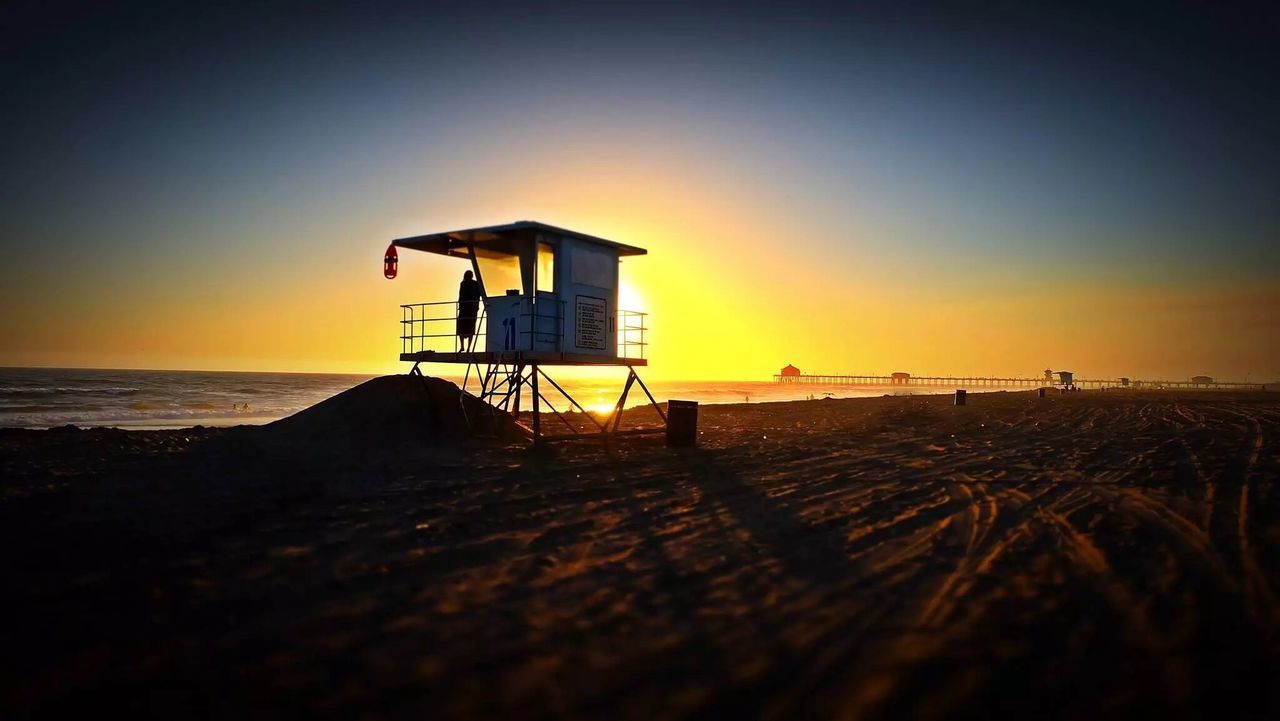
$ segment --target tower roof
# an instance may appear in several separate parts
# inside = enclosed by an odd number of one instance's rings
[[[572,238],[616,249],[619,256],[634,256],[648,254],[645,249],[534,221],[524,220],[508,224],[473,228],[427,234],[394,240],[393,245],[404,248],[457,257],[467,257],[466,245],[473,244],[477,254],[483,257],[494,257],[518,254],[520,246],[540,233],[548,233]]]

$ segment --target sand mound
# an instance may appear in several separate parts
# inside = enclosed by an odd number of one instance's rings
[[[274,438],[283,440],[356,445],[383,445],[409,442],[431,444],[452,443],[464,438],[486,436],[508,441],[528,439],[527,431],[513,422],[509,415],[460,390],[457,385],[439,378],[404,375],[394,375],[372,379],[293,415],[267,425],[264,430]]]

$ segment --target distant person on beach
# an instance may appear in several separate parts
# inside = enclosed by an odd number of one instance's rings
[[[480,283],[473,278],[473,271],[466,271],[459,287],[457,326],[457,334],[461,342],[461,349],[467,350],[474,335],[481,294]]]

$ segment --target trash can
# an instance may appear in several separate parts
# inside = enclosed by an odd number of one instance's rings
[[[698,401],[669,400],[667,408],[667,445],[674,447],[697,447],[697,431]]]
[[[966,406],[966,401],[967,391],[962,389],[957,389],[955,392],[954,406]]]
[[[1046,397],[1046,391],[1047,389],[1042,387],[1038,389],[1038,398],[1042,398]]]

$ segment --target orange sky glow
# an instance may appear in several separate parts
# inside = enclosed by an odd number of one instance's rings
[[[109,274],[96,268],[52,265],[35,284],[60,291],[13,297],[3,328],[5,365],[30,365],[388,373],[406,369],[397,359],[399,303],[452,299],[465,262],[402,249],[399,278],[391,282],[381,278],[381,251],[394,236],[532,218],[645,247],[650,255],[623,260],[621,306],[650,313],[649,377],[676,379],[767,379],[787,362],[812,372],[1037,375],[1046,366],[1100,376],[1171,377],[1206,372],[1224,375],[1264,372],[1275,359],[1280,289],[1269,283],[1095,276],[1072,267],[1010,268],[997,259],[963,266],[904,260],[878,239],[875,227],[842,230],[855,263],[832,263],[826,246],[810,239],[824,229],[752,198],[714,192],[714,179],[694,179],[673,168],[671,177],[640,173],[545,189],[532,182],[490,186],[482,196],[445,211],[415,213],[411,207],[352,226],[317,230],[283,257],[267,242],[220,267],[198,262]]]
[[[394,282],[381,277],[382,251],[393,238],[530,219],[644,247],[648,256],[624,259],[622,305],[649,312],[649,378],[767,380],[788,362],[807,372],[1038,375],[1046,368],[1070,369],[1084,377],[1280,379],[1280,244],[1276,244],[1274,126],[1258,120],[1255,94],[1244,112],[1212,102],[1224,88],[1179,65],[1160,79],[1180,92],[1144,93],[1146,76],[1099,71],[1096,53],[1070,44],[1020,63],[1025,48],[1005,37],[966,37],[905,23],[808,24],[801,13],[759,21],[716,15],[704,24],[693,8],[622,16],[589,14],[544,24],[537,57],[461,50],[528,25],[461,12],[412,24],[382,22],[362,33],[320,21],[294,44],[227,31],[168,71],[166,38],[111,43],[101,64],[66,53],[34,54],[24,71],[21,132],[9,133],[0,248],[0,365],[376,373],[399,372],[399,304],[454,299],[464,262],[405,250]],[[451,25],[433,43],[421,40],[440,20]],[[1140,67],[1117,47],[1117,67]]]

